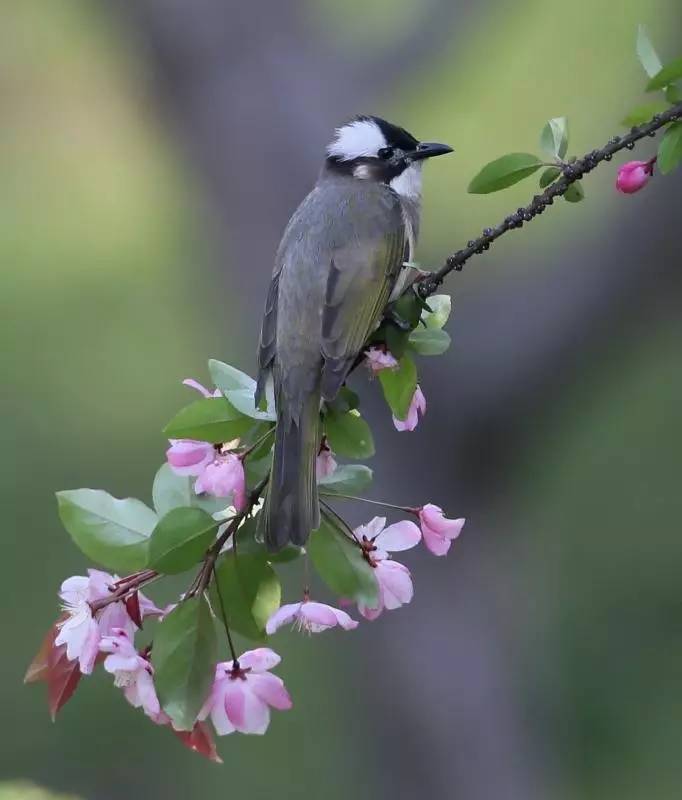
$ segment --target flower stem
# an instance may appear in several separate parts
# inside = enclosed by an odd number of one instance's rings
[[[339,498],[363,502],[379,506],[393,509],[409,513],[413,512],[412,508],[389,503],[356,496],[337,493],[329,493],[321,492],[322,495],[332,498],[338,497]]]
[[[219,583],[217,579],[214,562],[211,567],[217,595],[219,600],[221,615],[233,663],[233,668],[239,669],[239,664],[227,619],[225,608]]]
[[[272,426],[250,446],[239,455],[243,462],[246,458],[275,431],[276,427],[275,425]]]

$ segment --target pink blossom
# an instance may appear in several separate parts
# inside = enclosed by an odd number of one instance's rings
[[[194,379],[190,378],[187,378],[182,381],[182,384],[194,389],[200,393],[206,398],[215,397],[220,397],[221,393],[219,389],[215,389],[212,393],[207,389],[200,383]]]
[[[384,609],[393,610],[411,601],[413,596],[413,586],[410,573],[407,567],[393,560],[379,560],[374,563],[374,572],[378,585],[378,598],[376,606],[370,606],[364,603],[358,603],[358,610],[360,614],[370,621],[376,619]]]
[[[246,652],[235,662],[223,662],[216,665],[215,679],[209,696],[199,713],[198,720],[204,720],[209,716],[218,735],[230,734],[236,731],[247,734],[264,734],[270,723],[270,709],[287,710],[293,706],[282,679],[268,672],[282,660],[275,652],[268,648],[258,648]]]
[[[365,353],[365,360],[371,371],[375,374],[383,370],[388,368],[392,369],[398,367],[398,362],[394,356],[385,348],[377,347],[370,347]]]
[[[410,404],[407,415],[405,420],[400,420],[393,416],[393,421],[395,428],[399,431],[413,431],[416,427],[418,423],[420,415],[423,416],[426,411],[426,400],[421,388],[417,385]]]
[[[648,161],[640,161],[636,160],[628,162],[620,167],[617,174],[616,187],[619,192],[629,194],[637,192],[645,186],[649,181],[653,174],[655,158]]]
[[[413,596],[413,586],[409,570],[403,565],[389,558],[389,553],[407,550],[418,544],[421,539],[421,532],[415,524],[409,521],[402,521],[385,528],[386,519],[382,517],[375,517],[368,523],[355,529],[354,533],[363,550],[366,560],[373,569],[378,587],[378,596],[376,605],[371,606],[365,603],[358,603],[358,612],[368,620],[376,619],[384,609],[392,610],[410,602]]]
[[[281,606],[268,620],[266,626],[266,634],[273,635],[281,626],[291,622],[300,630],[310,633],[318,633],[329,629],[338,625],[345,630],[351,630],[357,627],[358,622],[352,619],[346,612],[328,605],[306,599],[301,602]]]
[[[405,520],[386,527],[386,517],[375,517],[369,522],[354,529],[354,533],[364,552],[370,554],[370,560],[382,560],[388,557],[388,552],[398,552],[410,549],[417,545],[421,539],[421,533],[419,529],[413,522]]]
[[[435,555],[440,556],[446,555],[452,543],[459,535],[465,523],[465,518],[451,519],[446,519],[441,508],[433,504],[427,504],[419,509],[420,524],[425,546]]]
[[[244,508],[246,501],[245,473],[241,459],[233,454],[227,453],[218,456],[206,467],[195,483],[195,490],[196,494],[207,493],[217,497],[231,498],[232,503],[238,511]]]
[[[105,636],[100,640],[99,651],[110,654],[104,660],[104,669],[114,675],[114,685],[124,689],[124,695],[130,704],[136,708],[142,707],[146,715],[159,723],[162,712],[153,682],[153,669],[151,664],[136,651],[131,638],[126,630],[121,628],[114,628],[111,635]]]
[[[333,474],[337,467],[337,463],[333,457],[332,451],[328,444],[326,437],[323,437],[319,452],[316,461],[316,474],[317,480],[319,480]]]
[[[78,660],[81,673],[90,674],[94,666],[102,637],[110,635],[114,629],[124,629],[131,638],[136,626],[127,611],[124,603],[120,601],[110,603],[93,615],[91,604],[95,602],[109,597],[111,593],[110,587],[117,582],[118,578],[100,570],[88,569],[88,576],[73,576],[62,583],[59,594],[66,618],[58,623],[59,632],[55,640],[55,646],[66,645],[66,656],[69,661]],[[147,615],[163,613],[150,600],[139,593],[140,610],[141,618]]]
[[[170,439],[170,446],[166,452],[167,461],[171,468],[176,474],[184,476],[199,476],[214,458],[215,450],[212,444],[205,442],[183,439]]]

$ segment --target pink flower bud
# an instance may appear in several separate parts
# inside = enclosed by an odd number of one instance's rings
[[[334,473],[337,467],[337,463],[333,457],[333,454],[325,436],[322,440],[316,460],[316,475],[318,480],[325,478]]]
[[[426,400],[421,388],[417,385],[411,401],[407,416],[405,420],[400,420],[393,416],[393,421],[395,428],[399,431],[413,431],[417,426],[420,416],[424,415],[426,411]]]
[[[654,158],[648,161],[630,161],[620,167],[617,174],[616,187],[619,192],[629,194],[637,192],[647,184],[653,174],[653,170],[656,159]]]

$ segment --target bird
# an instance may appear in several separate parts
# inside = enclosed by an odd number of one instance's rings
[[[419,231],[423,164],[427,159],[452,152],[450,145],[420,141],[406,130],[377,116],[358,115],[336,128],[327,148],[319,177],[288,222],[277,251],[272,279],[267,293],[259,343],[256,403],[260,403],[267,391],[274,391],[276,423],[273,459],[261,525],[267,550],[277,552],[290,543],[301,547],[321,523],[315,463],[321,444],[321,406],[336,397],[369,337],[379,325],[388,303],[399,295],[406,281],[406,263],[412,260]]]

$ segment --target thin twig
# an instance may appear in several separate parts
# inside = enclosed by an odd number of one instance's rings
[[[465,263],[474,255],[483,253],[495,241],[508,231],[520,227],[542,213],[555,199],[564,195],[571,185],[593,170],[603,161],[610,161],[613,155],[624,149],[632,150],[638,141],[648,136],[654,136],[659,129],[668,124],[682,118],[682,103],[678,103],[662,113],[657,114],[647,123],[633,127],[625,137],[615,136],[601,149],[592,151],[560,168],[563,174],[542,193],[534,196],[533,200],[527,206],[519,208],[495,228],[486,228],[480,237],[469,241],[466,248],[457,251],[448,257],[442,268],[418,282],[416,290],[423,299],[435,293],[446,277],[453,271],[461,271]]]

